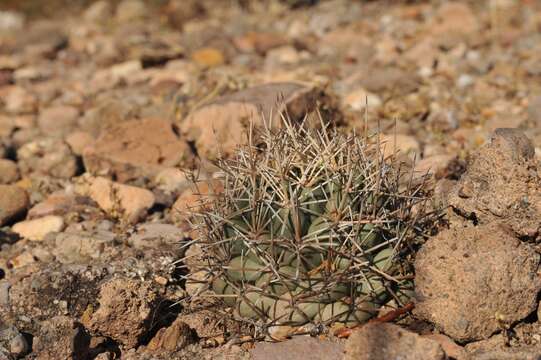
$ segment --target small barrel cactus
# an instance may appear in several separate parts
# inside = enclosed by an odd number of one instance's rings
[[[420,187],[406,186],[397,162],[384,158],[377,142],[367,137],[354,135],[348,136],[326,129],[317,130],[293,126],[286,122],[280,130],[265,130],[258,140],[240,148],[234,159],[222,160],[218,163],[223,177],[224,192],[200,205],[194,221],[198,234],[191,244],[198,249],[197,256],[185,259],[190,271],[186,281],[199,286],[195,296],[209,296],[221,298],[237,319],[253,323],[299,325],[310,323],[326,325],[337,322],[348,324],[362,323],[374,316],[382,305],[391,303],[400,306],[407,302],[412,292],[411,247],[422,232],[426,215],[422,211],[425,200]]]

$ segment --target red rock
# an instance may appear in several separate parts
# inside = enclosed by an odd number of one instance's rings
[[[386,360],[391,359],[414,360],[443,360],[446,358],[443,350],[437,342],[426,338],[390,323],[379,323],[375,322],[366,324],[358,330],[354,331],[346,343],[344,360]]]
[[[193,156],[187,143],[176,135],[170,122],[158,119],[145,119],[128,121],[113,125],[109,128],[97,139],[92,147],[86,148],[83,152],[83,159],[85,167],[91,173],[116,177],[117,181],[122,182],[142,178],[151,178],[161,170],[165,168],[189,164]]]

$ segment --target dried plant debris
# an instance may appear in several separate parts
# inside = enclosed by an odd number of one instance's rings
[[[403,186],[402,178],[408,176],[392,158],[384,158],[378,143],[371,138],[354,135],[347,136],[326,128],[315,130],[304,126],[296,127],[285,119],[281,130],[263,130],[257,140],[239,149],[233,159],[219,161],[225,190],[220,196],[208,197],[193,215],[193,220],[198,232],[183,262],[190,272],[186,277],[188,291],[193,299],[204,297],[221,299],[236,319],[265,327],[279,324],[299,326],[309,323],[328,325],[337,322],[351,325],[365,322],[376,314],[381,305],[388,304],[398,306],[408,302],[413,290],[411,262],[413,245],[423,239],[423,232],[431,225],[432,214],[423,211],[427,199],[423,191],[423,184],[416,186]]]

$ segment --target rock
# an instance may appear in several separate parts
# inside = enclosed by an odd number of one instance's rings
[[[428,175],[433,176],[438,179],[444,176],[447,168],[454,157],[450,155],[444,154],[435,155],[419,160],[415,165],[415,172],[419,175],[430,174]]]
[[[11,286],[9,282],[5,280],[0,280],[0,308],[3,307],[7,307],[9,304],[9,290]]]
[[[383,151],[384,157],[389,157],[395,155],[395,150],[398,157],[406,155],[413,159],[416,155],[418,157],[420,153],[420,145],[418,141],[412,136],[407,135],[403,134],[391,134],[387,135],[382,133],[380,136],[380,141]]]
[[[43,201],[33,206],[28,212],[27,218],[32,219],[44,217],[50,215],[65,215],[70,209],[76,205],[79,199],[74,195],[70,195],[64,192],[55,192],[50,195]]]
[[[79,115],[79,111],[74,107],[61,105],[51,107],[41,110],[40,114],[37,121],[40,129],[46,136],[59,136],[67,134],[70,131],[76,126]]]
[[[21,83],[33,81],[43,81],[48,79],[52,77],[53,73],[52,69],[48,66],[29,66],[16,69],[13,74],[13,78],[16,83]]]
[[[187,178],[186,173],[177,168],[165,168],[156,175],[154,179],[154,183],[157,189],[159,189],[167,193],[174,194],[179,194],[186,190],[190,187],[191,183],[189,179]]]
[[[82,156],[86,148],[90,146],[94,143],[94,139],[92,135],[87,132],[81,131],[74,131],[66,136],[65,139],[66,142],[70,147],[73,153],[78,156]]]
[[[125,99],[108,98],[102,99],[95,104],[95,106],[87,110],[84,115],[79,121],[81,130],[89,133],[95,138],[99,136],[102,132],[109,131],[109,128],[124,121],[131,120],[138,117],[140,107],[145,104],[133,97],[129,97]]]
[[[91,232],[80,231],[76,232],[66,232],[58,234],[55,239],[55,253],[57,260],[64,264],[78,263],[83,264],[99,259],[104,252],[105,247],[110,244],[115,240],[115,235],[111,232],[105,231]]]
[[[531,360],[538,360],[541,356],[541,351],[538,344],[533,345],[527,344],[520,344],[520,346],[508,346],[504,337],[500,334],[492,336],[490,339],[470,343],[465,346],[467,353],[467,359],[478,360],[508,360],[512,359]]]
[[[475,83],[475,79],[473,76],[466,74],[461,74],[458,79],[457,78],[456,85],[460,88],[465,88],[470,86],[474,84]]]
[[[9,138],[15,129],[16,127],[15,122],[12,116],[10,116],[0,115],[0,139],[3,138]]]
[[[182,28],[186,22],[192,19],[205,14],[206,10],[204,5],[200,1],[196,0],[186,0],[181,2],[174,0],[169,0],[165,8],[166,15],[170,26],[176,29],[182,29]]]
[[[186,118],[182,123],[180,129],[188,141],[193,141],[199,155],[207,158],[214,159],[221,153],[225,156],[231,155],[237,146],[245,141],[247,132],[251,121],[257,126],[263,125],[265,118],[273,125],[280,125],[279,116],[286,112],[294,121],[302,119],[306,114],[314,110],[318,100],[322,100],[322,94],[315,88],[295,83],[272,83],[247,89],[221,97],[201,107]]]
[[[414,360],[442,360],[446,358],[442,349],[437,342],[403,329],[396,325],[388,323],[375,323],[367,323],[358,330],[354,331],[346,343],[344,360],[385,360],[389,359]]]
[[[466,171],[449,197],[449,202],[455,211],[464,217],[481,224],[485,224],[495,221],[504,221],[520,236],[534,238],[539,235],[541,225],[538,219],[541,217],[541,181],[538,174],[539,168],[534,158],[535,150],[529,139],[519,129],[497,129],[492,136],[490,142],[483,146],[468,162]]]
[[[119,342],[124,347],[128,349],[136,347],[152,325],[152,319],[155,315],[156,308],[159,301],[159,296],[151,288],[148,284],[136,281],[129,278],[116,277],[108,281],[101,286],[98,300],[99,302],[99,308],[87,319],[83,319],[83,324],[91,331],[100,335],[109,337],[115,341]]]
[[[264,32],[249,32],[242,36],[234,39],[235,46],[241,51],[246,52],[251,52],[255,51],[261,55],[265,55],[271,49],[287,45],[289,42],[289,40],[281,34],[276,33]]]
[[[0,355],[2,355],[1,349],[8,349],[10,355],[14,356],[14,358],[22,358],[31,351],[31,348],[23,334],[14,326],[9,325],[4,323],[0,319]]]
[[[437,181],[434,187],[434,194],[433,199],[436,209],[443,209],[449,207],[449,197],[456,185],[457,181],[443,178]]]
[[[532,124],[532,126],[540,126],[541,122],[541,95],[537,95],[537,96],[532,97],[529,101],[527,110],[529,119]],[[1,135],[1,130],[0,133]]]
[[[221,65],[225,63],[225,59],[224,56],[220,50],[213,48],[202,48],[192,53],[191,57],[193,61],[202,66],[209,67],[213,67]]]
[[[54,58],[59,50],[64,49],[68,44],[69,39],[65,31],[65,27],[53,21],[44,20],[42,21],[34,21],[31,26],[18,37],[17,47],[24,51],[25,55],[29,57],[42,58]]]
[[[25,21],[24,15],[17,12],[11,11],[0,11],[0,32],[9,31],[11,32],[20,30],[23,28]]]
[[[235,326],[231,319],[222,317],[214,311],[210,310],[201,310],[197,311],[192,311],[179,315],[179,320],[187,324],[190,328],[195,330],[199,338],[213,338],[224,335],[224,329]]]
[[[168,327],[159,329],[155,336],[152,338],[147,346],[147,349],[156,352],[172,352],[180,350],[189,344],[196,342],[197,338],[195,331],[190,328],[187,324],[177,319]]]
[[[36,263],[37,260],[32,253],[28,252],[24,252],[20,254],[10,259],[9,259],[8,263],[7,263],[10,268],[15,269],[19,269],[30,265]]]
[[[540,257],[530,245],[522,243],[502,226],[496,223],[473,227],[444,230],[435,237],[428,240],[419,252],[415,262],[415,287],[417,302],[414,313],[421,318],[431,322],[452,338],[461,342],[488,338],[492,334],[502,329],[503,324],[510,324],[523,319],[535,310],[537,295],[541,289],[541,280],[538,273]]]
[[[363,88],[372,93],[379,94],[385,92],[391,92],[397,95],[403,95],[414,92],[420,86],[420,78],[415,74],[410,72],[406,72],[395,67],[388,67],[384,68],[377,68],[370,72],[369,76],[363,77],[360,81]]]
[[[148,10],[145,4],[142,0],[123,0],[118,4],[115,17],[118,22],[128,22],[140,19],[146,17],[148,13]]]
[[[112,79],[115,82],[119,80],[127,80],[129,77],[142,70],[142,64],[140,60],[131,60],[118,64],[116,64],[109,69],[108,69],[107,73]]]
[[[158,223],[147,223],[137,226],[136,233],[129,237],[128,242],[131,245],[136,248],[142,249],[147,248],[159,248],[161,244],[169,245],[178,244],[184,237],[184,232],[176,226],[170,224]]]
[[[435,15],[431,22],[427,23],[427,28],[434,37],[438,40],[437,44],[441,46],[451,47],[456,45],[458,42],[468,40],[470,36],[477,33],[480,27],[477,19],[468,5],[464,3],[452,2],[448,2],[442,4],[437,10]]]
[[[224,189],[223,184],[220,180],[211,180],[207,181],[201,181],[194,185],[189,189],[185,191],[180,195],[172,206],[171,215],[172,219],[176,222],[182,222],[186,220],[187,216],[193,212],[197,212],[200,208],[201,205],[213,195],[222,193]]]
[[[12,227],[12,231],[18,234],[22,237],[34,241],[39,241],[43,240],[46,235],[50,233],[59,232],[63,230],[64,226],[64,222],[63,218],[59,216],[50,215],[44,217],[25,221],[17,223]]]
[[[145,217],[147,212],[154,204],[155,200],[154,195],[150,191],[145,189],[114,182],[101,177],[86,176],[81,178],[76,190],[80,195],[87,196],[96,202],[102,210],[106,212],[111,216],[116,218],[120,218],[130,223],[135,223]]]
[[[15,182],[20,179],[18,168],[16,163],[10,160],[6,159],[0,159],[0,185],[10,184]]]
[[[308,336],[296,336],[290,340],[281,342],[273,343],[258,342],[250,352],[253,360],[270,360],[274,359],[293,360],[309,358],[315,360],[328,360],[341,359],[343,355],[343,344],[322,340]]]
[[[89,22],[102,23],[108,20],[112,16],[113,10],[110,2],[103,0],[99,0],[94,2],[84,11],[83,16],[84,19]]]
[[[301,60],[309,58],[309,54],[306,52],[299,52],[294,46],[286,45],[287,46],[282,46],[269,50],[265,58],[265,69],[279,69],[284,66],[293,65],[298,64]]]
[[[81,359],[90,358],[91,351],[90,346],[91,339],[86,329],[77,321],[68,316],[57,316],[41,321],[39,331],[33,339],[33,353],[37,358],[45,360],[66,359]]]
[[[190,162],[193,156],[187,143],[179,139],[173,130],[172,124],[168,121],[157,119],[145,119],[141,120],[126,121],[113,126],[103,133],[101,137],[97,139],[93,146],[86,149],[83,153],[83,160],[87,171],[95,174],[113,176],[120,182],[143,178],[153,178],[157,173],[165,168],[184,165]]]
[[[424,337],[437,342],[442,348],[446,355],[448,359],[465,360],[469,358],[466,351],[463,347],[458,345],[451,339],[445,335],[433,333],[433,334],[424,335]]]
[[[39,268],[34,267],[33,271],[15,279],[12,283],[9,292],[9,306],[13,314],[20,314],[38,322],[58,316],[65,315],[77,319],[91,306],[96,303],[100,283],[108,273],[104,266],[63,266],[55,262]]]
[[[27,143],[17,150],[17,154],[19,169],[23,175],[34,173],[60,178],[70,178],[76,175],[79,170],[77,159],[72,153],[68,145],[61,140],[52,138],[45,138]]]
[[[25,190],[17,186],[9,185],[0,185],[0,226],[5,225],[23,216],[29,206],[29,198]]]
[[[21,114],[32,113],[36,110],[37,106],[37,97],[29,91],[22,87],[18,86],[10,87],[7,93],[4,97],[3,100],[7,112],[13,114]]]
[[[380,107],[383,103],[380,97],[374,94],[370,93],[365,90],[361,88],[353,91],[346,95],[343,100],[344,105],[347,106],[356,111],[364,111],[367,106],[369,111],[372,111]]]

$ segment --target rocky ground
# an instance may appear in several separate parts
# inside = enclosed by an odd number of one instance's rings
[[[452,1],[218,1],[116,1],[47,2],[35,1],[0,3],[0,359],[276,359],[393,359],[541,359],[541,325],[538,313],[541,207],[541,3],[530,0]],[[348,340],[335,337],[331,331],[281,342],[255,342],[234,324],[208,310],[188,311],[177,302],[187,295],[175,262],[184,255],[180,243],[191,236],[184,210],[197,199],[184,169],[196,169],[201,179],[211,179],[216,170],[211,161],[231,154],[246,138],[250,120],[261,126],[264,118],[274,121],[285,111],[294,119],[317,121],[317,112],[348,132],[379,129],[388,154],[398,149],[402,160],[431,175],[435,206],[446,208],[448,227],[426,242],[416,258],[416,308],[397,325],[376,321],[353,332]],[[217,183],[203,183],[203,192],[216,191]]]

